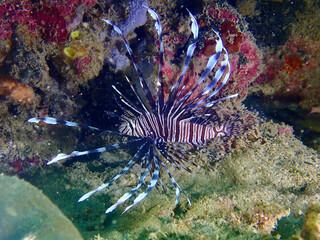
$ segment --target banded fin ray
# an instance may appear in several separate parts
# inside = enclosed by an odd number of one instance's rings
[[[111,151],[121,149],[125,149],[141,145],[141,143],[145,141],[145,139],[138,139],[136,140],[130,141],[112,145],[106,147],[102,147],[90,150],[82,151],[73,151],[72,153],[68,154],[61,153],[59,154],[47,163],[47,165],[48,165],[59,162],[60,161],[75,157],[91,154],[96,153],[101,153],[107,151]]]
[[[134,206],[143,200],[151,191],[156,185],[158,181],[160,172],[159,171],[159,164],[157,156],[157,154],[153,154],[153,158],[155,167],[153,174],[152,172],[152,177],[146,191],[142,193],[141,193],[135,198],[134,203],[127,207],[122,214],[123,214],[133,207]]]
[[[145,112],[149,112],[148,111],[147,107],[148,108],[145,104],[136,90],[132,83],[126,75],[125,77],[131,88],[131,89],[142,106]],[[140,114],[142,114],[141,112]]]
[[[182,71],[178,80],[174,85],[171,90],[168,98],[165,105],[166,112],[170,112],[167,114],[170,115],[177,93],[180,87],[181,83],[186,71],[191,59],[197,44],[199,28],[197,22],[195,18],[189,10],[188,10],[191,20],[191,30],[193,35],[194,41],[189,45],[187,50],[187,54]]]
[[[121,98],[120,97],[121,102],[122,102],[129,107],[134,111],[139,114],[142,114],[143,111],[140,108],[136,106],[125,97],[114,85],[112,85],[113,89],[119,94]]]
[[[208,94],[215,86],[219,80],[220,80],[224,73],[226,68],[228,67],[228,71],[230,71],[230,65],[228,65],[228,55],[226,51],[224,54],[225,55],[220,67],[216,72],[214,77],[208,85],[189,103],[183,108],[188,108],[188,109],[196,107],[201,104],[207,100],[207,98],[206,98],[201,101],[197,102],[200,99],[204,96]],[[215,48],[216,53],[211,56],[210,57],[208,61],[207,66],[205,71],[208,69],[207,75],[203,73],[197,84],[191,92],[186,95],[186,99],[187,98],[184,102],[184,104],[196,89],[203,81],[206,78],[216,65],[223,51],[225,50],[222,44],[222,40],[219,34],[215,31],[214,31],[218,39],[216,39],[216,50]]]
[[[147,141],[146,140],[133,157],[123,169],[121,172],[108,182],[101,185],[97,188],[94,190],[87,193],[81,197],[78,201],[79,202],[81,202],[85,200],[95,193],[100,191],[105,188],[109,186],[115,181],[128,171],[128,170],[138,162],[140,161],[142,156],[146,154],[146,148],[150,147],[149,146],[147,143]]]
[[[164,86],[163,79],[163,73],[164,53],[164,49],[162,35],[162,28],[161,23],[159,17],[156,12],[152,9],[145,5],[143,5],[148,11],[152,18],[156,21],[155,24],[155,28],[157,29],[160,43],[159,56],[159,67],[158,71],[157,88],[157,102],[156,100],[157,106],[158,114],[161,114],[163,110],[164,101],[163,84]]]
[[[182,189],[175,180],[169,170],[162,161],[161,163],[162,165],[169,176],[170,179],[176,190],[176,194],[177,198],[176,197],[175,205],[178,205],[181,193],[182,192],[185,196],[188,202],[190,207],[192,206],[191,202],[187,195],[186,195]]]
[[[216,39],[216,45],[215,49],[216,53],[210,56],[208,60],[207,65],[205,69],[197,83],[195,87],[185,95],[182,99],[178,101],[177,106],[173,115],[174,115],[182,109],[188,109],[190,105],[191,105],[196,102],[210,91],[217,83],[221,78],[225,70],[226,66],[229,66],[228,71],[230,71],[230,67],[228,59],[228,55],[226,51],[225,55],[225,59],[226,60],[222,61],[221,66],[215,74],[215,76],[211,81],[191,102],[184,106],[183,106],[195,91],[214,68],[218,62],[223,51],[225,50],[222,43],[222,40],[219,34],[215,31],[214,31],[218,39]],[[203,102],[205,102],[207,98],[202,101]],[[196,107],[200,104],[195,104]]]
[[[71,127],[75,127],[88,128],[88,129],[100,131],[115,135],[122,136],[132,137],[133,136],[126,135],[119,132],[113,131],[108,130],[95,127],[89,125],[85,125],[70,121],[67,121],[51,117],[35,117],[27,120],[27,122],[32,123],[36,123],[43,122],[47,124],[53,125],[60,124]]]
[[[107,209],[105,213],[107,214],[113,211],[120,205],[126,201],[142,186],[145,181],[147,175],[150,170],[149,168],[150,162],[150,149],[146,155],[147,160],[145,164],[146,166],[143,172],[141,172],[141,174],[139,178],[139,181],[135,188],[131,189],[131,191],[126,193],[113,205]]]
[[[112,26],[115,31],[120,35],[125,45],[131,60],[134,67],[138,76],[140,84],[152,109],[153,110],[157,109],[156,108],[155,101],[154,101],[151,93],[149,88],[146,83],[141,72],[136,63],[135,59],[134,59],[132,50],[122,32],[118,27],[109,20],[105,19],[101,19],[104,21],[108,24]]]

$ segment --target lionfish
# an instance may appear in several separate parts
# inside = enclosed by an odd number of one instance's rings
[[[202,144],[216,137],[230,135],[234,124],[230,121],[218,127],[211,126],[207,123],[213,120],[215,114],[212,110],[212,106],[220,101],[236,97],[238,94],[220,98],[214,97],[227,82],[230,75],[230,64],[227,51],[218,32],[214,30],[216,43],[215,53],[209,57],[206,67],[196,85],[184,95],[183,92],[186,85],[183,79],[197,44],[199,28],[196,19],[188,9],[191,20],[192,43],[188,47],[186,56],[180,76],[165,100],[164,93],[163,70],[164,52],[162,28],[159,17],[155,11],[148,7],[144,6],[155,21],[155,27],[160,40],[159,65],[155,99],[153,96],[133,56],[133,52],[121,30],[117,26],[107,19],[101,19],[111,26],[121,36],[136,72],[143,92],[138,92],[132,82],[126,77],[133,93],[137,100],[137,103],[132,102],[119,91],[116,87],[112,86],[120,97],[118,104],[124,112],[123,116],[118,116],[121,120],[119,132],[115,131],[104,130],[94,127],[48,117],[37,117],[29,119],[28,122],[37,123],[41,121],[50,124],[62,124],[73,127],[84,127],[93,130],[100,130],[108,133],[128,137],[128,141],[108,146],[85,151],[74,151],[69,154],[60,153],[46,164],[56,163],[62,160],[95,153],[137,147],[137,151],[121,172],[108,182],[82,196],[77,202],[81,202],[112,184],[136,164],[141,164],[141,173],[137,186],[125,194],[113,205],[107,209],[105,213],[110,213],[127,200],[143,185],[149,173],[150,181],[145,191],[139,194],[134,200],[132,204],[125,209],[124,213],[143,200],[157,184],[162,184],[160,177],[160,168],[162,167],[169,177],[175,189],[176,197],[175,205],[178,204],[181,193],[183,192],[191,208],[191,201],[176,181],[166,165],[167,162],[177,169],[183,168],[189,172],[193,172],[183,162],[196,165],[191,161],[187,160],[188,151],[179,145],[186,145],[200,148]],[[212,80],[193,98],[192,95],[204,81],[217,64],[218,67]]]

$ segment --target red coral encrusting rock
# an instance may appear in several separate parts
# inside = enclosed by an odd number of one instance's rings
[[[45,40],[58,43],[66,41],[68,36],[68,28],[71,24],[72,21],[80,11],[82,6],[88,7],[92,7],[96,0],[69,0],[60,2],[49,0],[44,1],[44,3],[35,1],[25,0],[22,1],[18,0],[12,0],[0,5],[0,39],[11,37],[13,30],[13,24],[19,23],[25,26],[29,34],[36,36],[39,32]]]
[[[203,15],[197,17],[199,23],[202,41],[197,43],[200,47],[200,51],[195,51],[193,58],[185,75],[183,84],[184,90],[182,96],[193,88],[198,82],[201,71],[205,68],[208,58],[215,53],[215,47],[216,43],[214,33],[208,29],[213,28],[218,31],[229,54],[229,58],[231,66],[231,74],[227,85],[223,91],[219,92],[217,97],[239,93],[239,102],[245,99],[248,91],[248,87],[259,75],[262,68],[260,51],[256,45],[254,37],[247,29],[246,23],[236,11],[226,4],[222,5],[215,4],[206,8]],[[163,66],[164,74],[164,80],[168,85],[164,90],[165,96],[169,93],[172,86],[176,81],[180,74],[181,70],[181,65],[176,65],[176,58],[183,59],[184,56],[180,55],[178,49],[184,47],[186,43],[185,42],[190,32],[185,23],[178,27],[178,32],[170,30],[171,26],[164,24],[163,31],[164,35],[163,37],[165,62]],[[200,86],[194,94],[196,95],[202,90]],[[157,58],[155,63],[160,63]],[[212,74],[207,78],[212,79]]]

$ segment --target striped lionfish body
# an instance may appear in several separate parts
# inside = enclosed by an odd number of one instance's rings
[[[46,164],[51,164],[74,157],[107,151],[136,147],[139,149],[121,172],[108,182],[81,197],[78,202],[86,200],[95,193],[107,187],[118,179],[136,164],[141,164],[141,173],[137,186],[125,194],[113,205],[107,209],[105,213],[110,213],[136,193],[150,174],[150,181],[145,190],[137,196],[131,205],[126,208],[125,212],[145,198],[158,183],[161,167],[166,172],[175,188],[177,197],[174,204],[178,204],[181,193],[185,195],[190,206],[191,202],[173,177],[166,165],[168,163],[178,169],[182,168],[190,172],[192,172],[183,162],[193,163],[187,160],[188,151],[180,145],[198,146],[213,138],[220,136],[231,135],[232,123],[228,122],[220,127],[213,127],[208,125],[215,115],[211,107],[219,101],[235,97],[237,94],[217,99],[215,96],[227,82],[230,74],[230,65],[227,52],[218,33],[214,29],[216,43],[215,52],[208,60],[206,67],[197,83],[191,90],[184,94],[184,76],[191,58],[195,49],[198,38],[198,24],[193,15],[189,12],[191,20],[191,29],[193,40],[187,50],[187,54],[180,77],[170,91],[168,97],[164,98],[162,71],[164,49],[162,41],[162,27],[158,16],[155,11],[145,6],[154,20],[160,41],[160,60],[157,83],[157,94],[155,100],[133,57],[132,51],[120,29],[109,20],[102,19],[114,29],[122,38],[137,73],[144,96],[140,93],[136,89],[127,77],[126,78],[139,104],[134,103],[127,98],[114,86],[113,87],[120,96],[118,104],[125,113],[121,116],[117,116],[123,121],[118,132],[104,130],[89,126],[81,125],[74,122],[59,120],[50,117],[29,119],[28,122],[37,123],[41,121],[50,124],[62,124],[74,127],[86,127],[93,130],[101,130],[109,134],[114,134],[128,137],[128,141],[113,145],[85,151],[75,151],[70,154],[59,154]],[[203,82],[212,71],[215,76],[204,86]],[[199,85],[203,85],[203,89],[199,92]]]
[[[119,127],[120,132],[127,135],[135,136],[140,138],[145,137],[151,138],[156,143],[157,141],[164,142],[171,142],[186,143],[197,146],[201,145],[205,142],[213,138],[223,136],[230,135],[230,129],[228,125],[224,125],[217,127],[213,127],[201,124],[198,124],[190,121],[173,119],[172,117],[166,117],[163,115],[159,115],[151,113],[147,113],[140,116],[133,120],[131,120],[130,124],[125,123]]]

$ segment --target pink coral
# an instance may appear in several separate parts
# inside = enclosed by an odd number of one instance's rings
[[[250,83],[254,81],[259,74],[260,73],[259,68],[261,63],[258,50],[256,45],[246,37],[244,37],[243,41],[240,43],[239,52],[231,56],[232,68],[232,73],[230,79],[230,81],[235,83],[234,87],[235,91],[232,93],[238,92],[242,98],[245,98],[247,94],[247,90]]]
[[[280,126],[282,127],[278,127],[278,133],[281,134],[289,135],[293,134],[294,130],[293,131],[293,127],[289,126]]]
[[[24,157],[22,158],[18,157],[15,159],[10,160],[8,163],[11,168],[13,168],[13,171],[16,173],[20,173],[24,171],[26,169],[28,169],[33,166],[39,166],[44,165],[44,163],[40,158],[39,156],[34,156],[36,157],[27,158],[29,157]]]
[[[32,17],[31,11],[30,10],[32,6],[31,3],[22,1],[20,3],[17,1],[12,1],[14,2],[9,2],[1,4],[0,5],[0,39],[11,37],[11,36],[13,32],[13,24],[16,22],[20,23],[24,25],[28,25],[28,28],[31,33],[33,29],[34,29],[36,24],[35,23]]]
[[[71,21],[76,15],[76,10],[79,6],[92,7],[96,0],[69,0],[61,2],[50,0],[42,2],[36,2],[29,0],[20,1],[14,0],[7,3],[0,4],[0,39],[11,37],[13,30],[13,23],[19,23],[26,26],[30,34],[36,35],[38,30],[45,40],[58,43],[63,42],[67,39],[68,31],[68,26]]]
[[[260,53],[258,48],[252,39],[253,39],[252,35],[248,32],[244,31],[240,31],[240,22],[238,16],[225,6],[221,7],[216,6],[208,9],[208,14],[212,16],[217,22],[220,22],[220,27],[219,32],[225,46],[229,53],[229,58],[231,65],[231,74],[228,85],[225,89],[224,93],[220,91],[220,95],[240,93],[239,94],[241,100],[246,99],[249,84],[255,80],[260,73],[261,62],[260,57]],[[215,53],[215,41],[211,39],[205,39],[205,46],[198,58],[202,61],[207,57]],[[198,81],[196,77],[194,81]],[[198,62],[197,65],[201,66]]]
[[[76,58],[74,62],[74,67],[78,75],[82,75],[81,74],[87,71],[87,67],[89,63],[90,64],[92,59],[91,58],[91,57],[87,55],[88,56],[84,56]]]
[[[320,89],[319,73],[320,55],[320,42],[298,38],[292,38],[274,53],[265,55],[264,62],[266,66],[262,74],[257,78],[256,83],[261,85],[262,90],[270,85],[273,91],[268,91],[267,95],[272,95],[276,98],[289,100],[288,101],[297,103],[303,108],[308,109],[311,107],[320,103],[319,99]]]
[[[243,99],[247,96],[248,85],[253,82],[259,75],[261,66],[260,53],[258,48],[254,42],[251,33],[245,31],[241,31],[240,28],[241,23],[235,11],[230,9],[225,5],[221,7],[217,6],[209,8],[207,12],[215,21],[220,22],[220,27],[219,31],[226,48],[230,54],[231,70],[231,74],[229,82],[228,91],[229,94],[239,93],[240,98]]]
[[[226,8],[225,8],[212,7],[208,9],[208,12],[210,16],[217,20],[222,20],[220,19],[227,20],[234,22],[238,22],[239,18],[234,14],[232,13]]]

